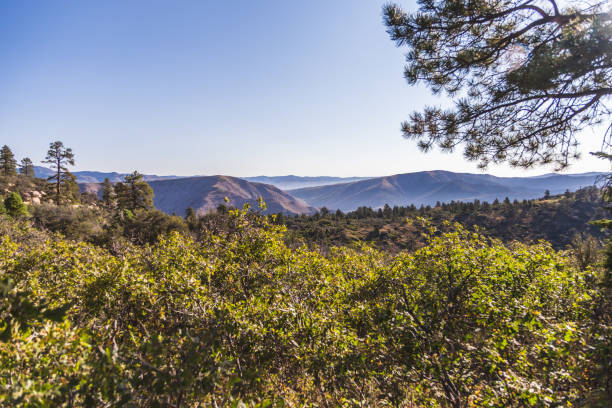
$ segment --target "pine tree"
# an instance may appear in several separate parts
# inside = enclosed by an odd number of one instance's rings
[[[27,207],[23,201],[21,195],[17,192],[13,192],[4,199],[4,204],[5,210],[7,214],[14,218],[18,218],[23,217],[28,215]]]
[[[11,176],[16,175],[16,167],[17,163],[11,150],[6,144],[0,150],[0,171],[3,176]]]
[[[185,212],[185,220],[190,230],[195,230],[198,224],[197,215],[193,207],[188,207]]]
[[[605,103],[612,95],[612,14],[606,1],[593,5],[575,0],[561,2],[557,0],[537,1],[495,0],[464,1],[448,0],[422,0],[416,13],[406,13],[398,5],[385,5],[383,13],[389,35],[396,44],[408,48],[404,74],[409,84],[424,83],[436,94],[444,92],[454,100],[454,108],[426,107],[423,112],[414,112],[402,126],[403,137],[415,140],[424,152],[436,145],[445,151],[451,151],[461,144],[465,147],[464,154],[467,159],[478,161],[482,168],[491,163],[508,162],[512,165],[526,167],[554,162],[561,169],[578,156],[576,133],[608,118],[610,113]]]
[[[102,191],[102,201],[107,208],[111,208],[114,206],[116,198],[115,188],[108,178],[105,178],[104,182],[103,182],[101,187]]]
[[[70,184],[75,184],[75,177],[68,171],[67,166],[75,164],[74,157],[71,148],[65,148],[61,141],[58,141],[51,143],[45,159],[42,163],[49,163],[56,173],[46,180],[54,181],[56,197],[56,204],[60,205],[62,194],[61,188],[63,184],[66,185],[66,190],[70,189]]]
[[[27,177],[34,177],[35,175],[34,167],[33,163],[30,158],[26,157],[21,160],[19,168],[19,173]]]
[[[124,177],[124,182],[116,183],[115,188],[115,192],[117,196],[117,204],[120,210],[126,209],[132,211],[140,209],[150,210],[154,208],[153,201],[154,193],[149,184],[144,181],[143,176],[136,171],[131,174]]]

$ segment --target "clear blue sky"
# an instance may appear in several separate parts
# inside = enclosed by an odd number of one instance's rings
[[[371,0],[253,1],[172,1],[0,0],[0,144],[8,144],[19,158],[28,155],[39,165],[50,142],[60,139],[76,153],[76,170],[137,171],[150,174],[305,175],[374,176],[433,169],[478,172],[474,163],[465,162],[461,154],[420,153],[413,143],[402,138],[398,127],[413,109],[442,101],[423,88],[408,86],[402,78],[404,51],[395,47],[385,32],[381,16],[382,1]],[[588,157],[588,152],[599,149],[602,137],[596,132],[588,132],[581,137],[585,159],[575,164],[569,172],[608,170],[605,163]],[[530,172],[504,167],[490,167],[488,173],[519,176],[550,171],[542,168]],[[406,8],[415,8],[414,2],[402,2]]]

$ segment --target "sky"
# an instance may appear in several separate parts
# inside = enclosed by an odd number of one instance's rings
[[[115,171],[165,175],[223,175],[379,176],[435,169],[480,173],[475,163],[464,160],[461,150],[451,153],[421,153],[414,143],[401,137],[400,124],[411,112],[427,105],[445,104],[443,97],[434,96],[423,86],[410,87],[403,78],[404,52],[389,40],[380,14],[384,1],[368,0],[255,1],[161,0],[99,1],[78,0],[0,1],[0,145],[9,144],[18,159],[28,155],[37,165],[43,160],[49,144],[57,139],[73,149],[77,163],[73,170]],[[587,154],[600,149],[603,129],[586,130],[580,137],[583,159],[575,163],[567,172],[608,171],[608,164]],[[552,168],[538,168],[529,171],[503,166],[490,166],[485,172],[501,176],[526,176],[552,172]],[[402,1],[403,8],[416,10],[414,1]]]

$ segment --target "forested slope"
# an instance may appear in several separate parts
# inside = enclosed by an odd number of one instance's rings
[[[515,241],[528,242],[535,242],[541,239],[548,241],[556,248],[563,249],[577,236],[591,235],[603,240],[605,235],[599,227],[589,224],[590,221],[606,218],[607,214],[598,189],[592,187],[573,192],[535,200],[513,201],[496,201],[492,203],[476,201],[466,203],[462,202],[440,203],[434,206],[386,207],[376,210],[364,206],[346,214],[340,211],[331,212],[325,209],[313,216],[285,217],[279,216],[277,221],[286,225],[295,239],[326,246],[345,245],[361,241],[371,242],[379,248],[396,252],[404,249],[413,250],[423,245],[422,231],[417,223],[411,222],[417,217],[423,217],[442,229],[444,221],[457,222],[469,228],[477,226],[487,235],[498,238],[505,242]]]
[[[422,205],[433,205],[438,201],[442,202],[459,201],[470,202],[476,200],[492,202],[496,199],[503,200],[506,196],[513,200],[533,199],[541,196],[548,189],[553,195],[594,185],[601,174],[595,173],[573,174],[549,174],[537,177],[497,177],[487,174],[458,173],[447,171],[423,171],[376,178],[346,183],[290,190],[289,193],[318,208],[326,207],[332,210],[353,211],[362,206],[377,208],[382,207],[386,204],[393,206]]]

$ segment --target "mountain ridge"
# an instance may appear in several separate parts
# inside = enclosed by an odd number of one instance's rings
[[[603,173],[592,172],[568,174],[552,173],[528,177],[499,177],[488,174],[468,173],[458,173],[442,170],[433,170],[378,177],[333,177],[329,176],[309,177],[291,175],[285,176],[262,176],[241,178],[222,175],[192,177],[144,175],[144,179],[152,185],[156,194],[155,205],[164,212],[182,214],[186,208],[191,207],[200,212],[207,212],[224,203],[224,197],[230,198],[230,205],[240,207],[247,202],[255,206],[259,196],[263,196],[268,206],[267,212],[281,212],[289,214],[312,213],[317,208],[326,207],[331,210],[351,211],[361,206],[379,208],[385,205],[432,205],[437,202],[464,201],[493,201],[497,199],[528,199],[542,197],[546,190],[556,194],[594,184]],[[98,193],[100,187],[95,185],[107,177],[113,182],[122,181],[125,173],[84,171],[74,173],[83,190]],[[284,190],[277,185],[303,185],[314,182],[314,186]],[[265,183],[256,180],[270,181]]]
[[[91,171],[76,171],[71,173],[76,177],[77,183],[101,183],[107,178],[113,183],[121,181],[130,173],[107,172]],[[35,177],[46,178],[52,176],[55,174],[54,170],[41,166],[34,166]],[[145,181],[163,180],[170,179],[183,178],[180,176],[171,175],[169,176],[146,175],[142,175]]]
[[[220,175],[213,176],[200,176],[148,181],[154,192],[154,204],[157,209],[169,214],[183,215],[186,209],[191,207],[200,215],[216,209],[221,204],[237,207],[241,207],[247,203],[253,208],[258,208],[258,201],[261,196],[268,207],[264,213],[309,214],[317,210],[300,199],[292,196],[276,187],[267,184],[251,182],[235,177]],[[99,195],[101,191],[101,183],[79,183],[81,190]]]
[[[491,201],[508,197],[512,199],[527,199],[541,197],[547,189],[554,195],[569,190],[574,190],[594,184],[601,173],[569,174],[571,175],[557,174],[529,177],[498,177],[487,174],[459,173],[437,170],[392,175],[347,183],[288,190],[289,194],[302,199],[309,204],[316,207],[326,207],[331,210],[351,211],[361,206],[379,208],[385,205],[433,205],[438,201],[442,202],[479,200],[484,201]]]
[[[273,185],[282,190],[326,185],[368,179],[368,177],[345,177],[323,176],[297,176],[293,175],[279,176],[266,176],[265,175],[250,177],[236,177],[247,181]],[[123,181],[124,177],[130,173],[92,171],[75,171],[71,173],[76,177],[77,183],[102,183],[107,177],[112,183]],[[201,177],[208,177],[205,175],[181,176],[174,175],[162,176],[157,175],[143,174],[144,181],[149,181]],[[36,176],[42,178],[46,178],[55,174],[54,170],[43,166],[34,166]]]

